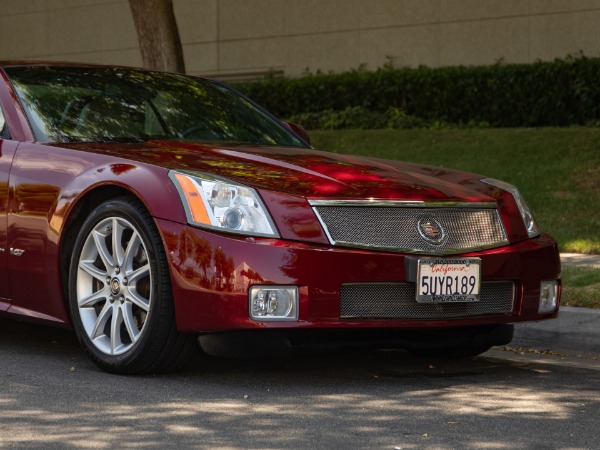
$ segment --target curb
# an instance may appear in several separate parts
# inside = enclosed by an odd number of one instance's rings
[[[522,323],[515,324],[515,334],[511,346],[534,348],[541,350],[550,350],[557,352],[593,355],[600,355],[600,310],[587,308],[561,307],[557,319],[538,322]]]
[[[600,268],[600,255],[594,255],[571,253],[561,253],[560,256],[561,262],[563,265],[586,266],[590,266]]]

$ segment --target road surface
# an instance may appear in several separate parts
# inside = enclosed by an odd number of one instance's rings
[[[415,358],[402,351],[376,351],[272,360],[197,358],[181,373],[155,376],[129,377],[106,374],[97,369],[80,350],[73,333],[0,318],[0,448],[146,448],[150,449],[175,448],[396,448],[585,449],[600,448],[600,361],[494,351],[475,359],[447,362]]]

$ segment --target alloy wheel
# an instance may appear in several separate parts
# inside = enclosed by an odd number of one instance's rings
[[[152,300],[152,273],[147,248],[138,230],[128,221],[120,217],[109,217],[100,221],[87,236],[79,256],[76,279],[76,292],[77,306],[83,327],[89,339],[98,350],[107,355],[121,355],[134,347],[144,332]]]

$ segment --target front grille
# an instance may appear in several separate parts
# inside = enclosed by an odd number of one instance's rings
[[[379,206],[327,206],[322,204],[314,207],[332,243],[336,245],[377,249],[411,253],[442,254],[453,254],[495,247],[508,244],[506,233],[498,211],[494,208],[470,207],[403,207]],[[429,243],[418,230],[419,221],[435,221],[442,227],[445,237],[438,243]]]
[[[512,281],[501,281],[497,282],[485,282],[481,283],[480,301],[468,303],[424,304],[416,302],[416,290],[415,283],[357,283],[343,284],[341,288],[340,309],[340,318],[345,319],[444,319],[509,313],[513,310],[515,286]]]

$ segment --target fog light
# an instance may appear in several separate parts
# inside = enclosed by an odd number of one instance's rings
[[[556,280],[552,280],[548,281],[541,281],[540,288],[540,299],[538,311],[540,313],[545,313],[554,312],[557,306],[558,296],[558,284]]]
[[[252,319],[259,321],[288,321],[297,320],[298,316],[298,288],[295,286],[266,286],[260,285],[251,287],[249,293],[249,312]]]

